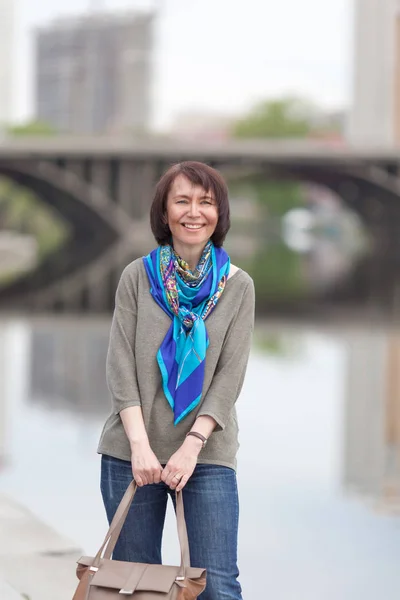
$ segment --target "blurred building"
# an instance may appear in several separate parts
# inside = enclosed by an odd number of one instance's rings
[[[311,139],[320,141],[324,143],[324,145],[337,146],[341,146],[346,144],[345,134],[348,121],[348,112],[344,110],[338,110],[336,111],[315,111],[315,113],[309,117],[310,122],[312,125],[312,130],[308,136]]]
[[[14,0],[0,0],[0,132],[2,125],[10,122],[12,118],[12,104],[13,82],[13,71],[14,67],[12,58],[13,54],[14,13],[15,4]]]
[[[355,0],[354,64],[353,73],[353,99],[349,127],[349,137],[351,142],[365,144],[391,144],[400,142],[400,2],[396,0]]]
[[[348,369],[345,423],[344,485],[346,489],[362,496],[371,501],[380,511],[400,513],[400,372],[398,367],[400,358],[400,337],[397,333],[389,334],[384,331],[372,330],[368,332],[358,332],[348,338]]]
[[[62,132],[85,133],[140,132],[148,129],[150,114],[151,67],[153,46],[153,13],[95,13],[77,18],[59,20],[37,30],[35,41],[36,64],[35,89],[36,116],[39,120],[47,122]]]
[[[186,141],[223,142],[229,139],[234,121],[233,117],[227,115],[214,112],[189,111],[178,114],[175,119],[171,128],[172,136],[176,139]]]

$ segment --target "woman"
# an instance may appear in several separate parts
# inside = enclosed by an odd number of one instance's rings
[[[158,183],[151,209],[151,226],[158,247],[146,257],[134,261],[124,269],[118,286],[107,360],[107,381],[111,393],[113,410],[103,429],[98,450],[102,454],[101,489],[107,515],[110,522],[133,475],[139,487],[112,557],[119,560],[160,564],[162,535],[168,495],[184,489],[183,495],[192,566],[207,568],[207,588],[199,597],[203,600],[242,600],[237,567],[238,502],[235,468],[238,445],[238,429],[235,404],[243,384],[249,353],[254,320],[254,288],[252,279],[246,272],[232,265],[222,245],[230,226],[228,191],[222,176],[209,166],[196,162],[185,162],[171,167]]]

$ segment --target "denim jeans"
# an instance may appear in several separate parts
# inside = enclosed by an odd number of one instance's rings
[[[237,546],[239,508],[236,475],[233,469],[216,465],[198,464],[183,491],[183,496],[192,567],[207,568],[207,585],[205,591],[199,596],[199,600],[242,600],[241,587],[238,581]],[[162,482],[138,488],[113,554],[115,560],[161,564],[161,547],[168,495],[174,500],[175,493]],[[130,462],[103,455],[101,463],[101,490],[108,520],[111,521],[125,491],[132,479],[132,472]]]

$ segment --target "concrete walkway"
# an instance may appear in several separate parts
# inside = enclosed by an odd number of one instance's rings
[[[65,538],[37,519],[33,514],[10,498],[0,495],[0,600],[71,600],[78,583],[75,572],[76,562],[83,553],[73,542]]]

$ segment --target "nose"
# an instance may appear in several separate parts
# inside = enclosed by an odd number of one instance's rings
[[[195,218],[200,215],[198,203],[194,200],[195,201],[190,202],[188,214],[188,216]]]

